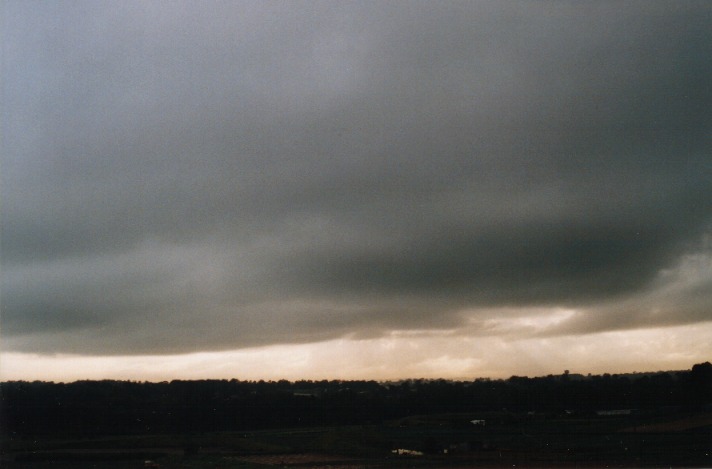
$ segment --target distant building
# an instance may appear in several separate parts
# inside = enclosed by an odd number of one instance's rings
[[[420,456],[424,455],[424,453],[420,451],[407,449],[396,449],[392,450],[393,454],[409,456]]]

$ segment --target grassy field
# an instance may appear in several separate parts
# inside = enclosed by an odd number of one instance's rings
[[[58,438],[4,439],[2,468],[142,468],[146,459],[154,460],[163,468],[260,468],[271,467],[360,468],[410,467],[420,468],[513,467],[712,467],[712,414],[683,415],[656,413],[641,415],[574,417],[570,416],[522,415],[501,412],[484,415],[452,414],[414,416],[377,425],[276,429],[255,431],[168,435],[118,436],[80,439]],[[399,448],[422,452],[423,456],[397,456],[392,451]],[[468,422],[473,418],[485,419],[486,425],[473,425]]]

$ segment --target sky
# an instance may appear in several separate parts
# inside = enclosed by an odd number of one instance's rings
[[[0,379],[74,380],[79,379],[368,379],[505,377],[570,372],[593,373],[684,369],[712,359],[712,64],[712,4],[704,1],[511,1],[331,1],[123,2],[9,0],[2,2],[0,213]]]

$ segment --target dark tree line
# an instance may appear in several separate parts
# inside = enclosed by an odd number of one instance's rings
[[[408,380],[395,383],[381,383],[373,381],[253,381],[225,380],[176,381],[156,383],[121,381],[80,381],[72,383],[30,382],[17,381],[0,383],[2,433],[7,437],[24,437],[56,435],[92,436],[106,434],[148,434],[260,429],[265,428],[378,423],[411,415],[440,413],[509,411],[515,413],[535,412],[550,413],[589,413],[603,409],[657,409],[665,407],[696,408],[712,405],[712,363],[695,364],[690,371],[651,373],[647,374],[582,376],[565,374],[531,378],[514,376],[506,380],[479,379],[471,382],[439,380]]]

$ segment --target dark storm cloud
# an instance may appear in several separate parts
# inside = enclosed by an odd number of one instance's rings
[[[663,273],[691,255],[711,256],[703,241],[712,221],[712,118],[712,35],[708,28],[712,10],[705,2],[640,2],[591,4],[468,2],[319,3],[246,2],[209,4],[142,2],[116,4],[6,2],[3,7],[2,326],[5,347],[24,351],[103,353],[170,352],[377,335],[393,329],[456,329],[466,324],[461,311],[503,307],[572,307],[581,310],[559,332],[573,333],[710,320],[704,288],[671,285]],[[706,271],[694,285],[710,281]]]

